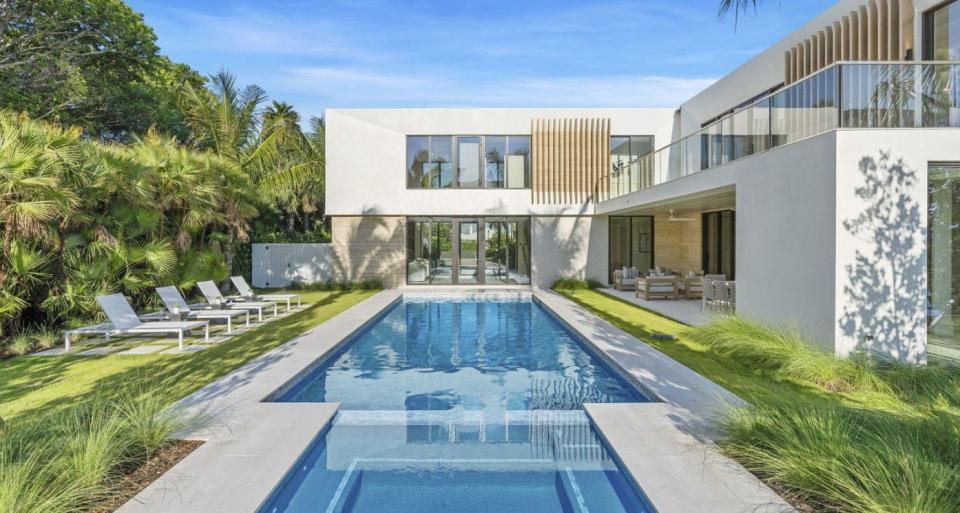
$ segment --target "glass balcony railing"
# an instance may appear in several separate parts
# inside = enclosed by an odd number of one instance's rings
[[[595,198],[601,202],[654,186],[839,128],[883,128],[960,127],[960,62],[891,63],[864,62],[837,63],[726,116],[697,132],[636,160],[622,164],[616,163],[610,173],[600,178],[596,185]]]

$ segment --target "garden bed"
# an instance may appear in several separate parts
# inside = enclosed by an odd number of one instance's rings
[[[125,475],[117,486],[115,491],[116,495],[104,501],[101,506],[92,509],[88,513],[110,513],[115,511],[203,444],[201,441],[185,440],[176,440],[168,442],[158,449],[154,455],[145,463]]]

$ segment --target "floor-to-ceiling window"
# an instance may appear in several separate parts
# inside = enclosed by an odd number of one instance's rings
[[[960,60],[960,0],[954,0],[924,13],[923,26],[923,60],[952,61]]]
[[[459,239],[458,243],[459,249],[458,274],[458,284],[475,284],[480,283],[479,268],[480,268],[479,255],[479,234],[480,232],[479,223],[474,221],[459,221]]]
[[[645,273],[654,266],[653,241],[654,235],[653,216],[610,216],[609,221],[609,258],[608,263],[609,279],[612,283],[614,271],[626,267],[636,268],[640,273]]]
[[[928,284],[928,341],[930,345],[949,347],[955,350],[960,349],[960,309],[957,302],[960,297],[960,163],[930,165],[928,172],[928,260],[927,264]]]
[[[411,284],[530,284],[530,218],[501,218],[409,219],[407,223],[407,282]]]
[[[529,277],[530,252],[529,247],[529,223],[525,220],[503,219],[487,220],[484,227],[484,275],[486,284],[529,284]]]
[[[735,213],[732,209],[723,211],[707,212],[702,215],[702,256],[703,270],[708,274],[722,274],[729,280],[735,280]]]

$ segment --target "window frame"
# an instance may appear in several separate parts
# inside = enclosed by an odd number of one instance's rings
[[[406,167],[406,163],[410,161],[409,155],[405,154],[404,175],[405,190],[487,190],[491,191],[506,190],[531,190],[532,140],[531,134],[502,134],[498,133],[484,134],[405,134],[405,152],[407,151],[409,138],[423,137],[427,138],[428,167],[432,163],[433,145],[434,138],[444,138],[449,137],[451,141],[451,166],[453,174],[450,187],[434,187],[428,170],[424,175],[429,186],[425,187],[419,187],[411,186],[408,179],[409,171]],[[467,138],[474,137],[480,138],[480,169],[479,184],[475,186],[461,186],[459,168],[459,141],[461,137]],[[486,137],[501,137],[505,138],[504,173],[501,187],[487,187],[486,172]],[[512,137],[521,137],[527,139],[526,146],[528,150],[525,161],[524,172],[524,187],[507,187],[508,166],[507,161],[511,147],[510,142]]]
[[[921,61],[937,61],[934,55],[933,42],[933,30],[934,26],[933,21],[933,15],[942,9],[948,8],[952,4],[957,3],[960,7],[960,0],[946,0],[937,4],[922,12],[922,16],[920,26],[922,33],[920,40],[921,46],[920,53]]]

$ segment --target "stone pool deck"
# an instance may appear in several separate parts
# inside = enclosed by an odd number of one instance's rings
[[[206,442],[167,473],[119,509],[118,513],[255,513],[308,445],[326,428],[339,407],[337,403],[264,403],[284,385],[315,368],[313,367],[405,294],[420,296],[464,294],[478,298],[519,293],[532,296],[593,347],[595,351],[649,395],[667,403],[587,405],[586,410],[619,459],[661,513],[791,511],[790,507],[740,466],[719,454],[712,442],[712,419],[726,406],[743,403],[729,392],[552,291],[522,287],[461,290],[406,289],[381,292],[178,402],[176,407],[213,420],[181,436]]]
[[[205,441],[200,447],[119,509],[116,513],[232,513],[255,512],[306,448],[329,423],[339,407],[339,403],[273,403],[264,401],[292,378],[310,370],[313,363],[335,349],[354,332],[361,329],[402,296],[399,291],[383,291],[345,311],[272,351],[252,361],[228,376],[199,390],[178,403],[176,407],[202,420],[198,427],[180,434],[181,438]]]

